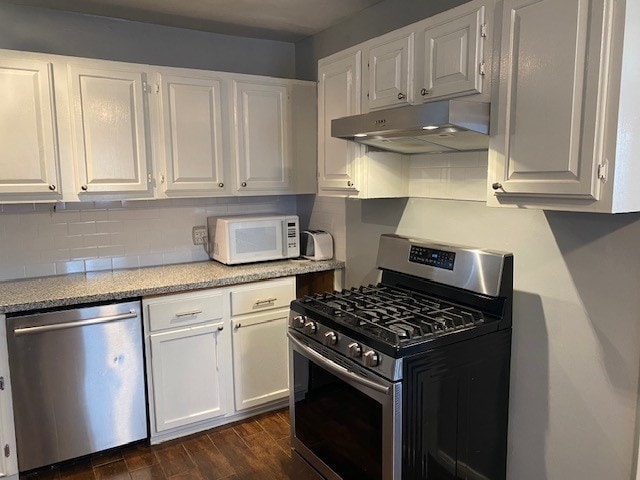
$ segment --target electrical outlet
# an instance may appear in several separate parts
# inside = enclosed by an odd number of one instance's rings
[[[193,226],[192,229],[192,239],[194,245],[204,245],[207,241],[207,226]]]

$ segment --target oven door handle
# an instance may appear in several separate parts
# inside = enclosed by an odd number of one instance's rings
[[[388,394],[390,390],[389,386],[383,385],[356,374],[326,358],[298,340],[289,331],[287,335],[292,343],[302,350],[308,356],[322,366],[336,375],[348,381],[352,381],[384,394]]]

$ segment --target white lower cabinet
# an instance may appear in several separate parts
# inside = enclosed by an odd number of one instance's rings
[[[226,305],[224,291],[211,290],[203,292],[186,293],[146,299],[143,303],[145,315],[144,324],[148,385],[148,396],[152,439],[163,436],[166,432],[177,431],[185,427],[221,417],[228,413],[230,400],[227,394],[231,370],[229,330],[225,317]]]
[[[243,410],[276,400],[286,398],[289,392],[288,367],[287,325],[289,309],[280,309],[272,312],[254,315],[247,315],[232,321],[232,332],[234,375],[234,385],[235,407],[237,411]]]
[[[152,363],[152,373],[154,381],[155,429],[159,432],[197,422],[223,416],[228,412],[224,396],[224,376],[229,371],[228,355],[225,351],[224,326],[223,322],[217,323],[154,334],[150,336]]]
[[[143,300],[148,396],[152,443],[157,443],[228,423],[285,405],[288,394],[288,351],[286,334],[289,302],[295,298],[295,276],[238,286],[147,298]]]
[[[234,394],[236,411],[241,411],[288,397],[288,360],[287,323],[289,311],[288,305],[296,296],[296,285],[294,276],[282,279],[278,279],[231,288],[232,338],[234,373]]]

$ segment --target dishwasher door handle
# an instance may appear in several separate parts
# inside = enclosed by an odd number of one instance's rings
[[[127,313],[98,317],[75,321],[55,324],[34,326],[29,327],[17,328],[14,331],[15,336],[39,333],[64,329],[80,327],[105,323],[127,319],[136,318],[138,314],[137,310],[132,310]]]

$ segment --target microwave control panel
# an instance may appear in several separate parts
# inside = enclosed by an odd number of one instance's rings
[[[292,258],[300,256],[299,239],[299,225],[297,217],[287,217],[285,220],[286,243],[287,247],[287,258]]]

